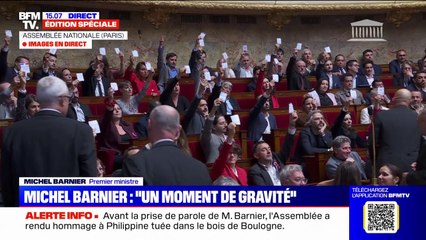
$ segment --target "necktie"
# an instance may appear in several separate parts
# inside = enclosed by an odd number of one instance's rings
[[[100,80],[98,80],[97,83],[97,87],[99,92],[99,96],[104,96],[102,89],[102,87],[100,83]]]
[[[342,67],[340,67],[340,70],[341,74],[344,74],[344,71]]]
[[[302,75],[300,78],[300,90],[304,90],[304,80]]]

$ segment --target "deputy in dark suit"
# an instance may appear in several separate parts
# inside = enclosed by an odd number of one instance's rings
[[[60,75],[56,72],[56,68],[57,56],[58,55],[50,53],[46,53],[44,56],[43,61],[43,66],[39,69],[35,71],[33,75],[33,79],[38,81],[40,79],[44,77],[51,76],[56,76]]]
[[[70,105],[68,109],[67,116],[69,118],[71,118],[77,120],[81,122],[86,122],[86,124],[89,120],[89,117],[92,116],[91,110],[90,109],[88,105],[79,102],[79,92],[78,88],[71,88],[70,91],[72,93]]]
[[[402,171],[407,172],[411,171],[411,164],[415,162],[417,158],[421,141],[421,136],[419,127],[417,125],[417,114],[408,108],[411,98],[411,93],[405,89],[400,89],[395,94],[393,99],[395,107],[387,111],[380,111],[376,116],[374,120],[375,137],[374,139],[371,132],[369,137],[370,143],[370,153],[372,160],[373,158],[372,154],[373,152],[372,146],[374,146],[372,140],[375,139],[376,154],[376,166],[380,166],[386,163],[390,163],[399,167]]]
[[[259,141],[254,148],[254,158],[256,159],[256,163],[250,168],[248,176],[249,185],[260,186],[268,186],[281,185],[279,173],[284,164],[281,160],[275,153],[271,151],[269,144],[263,141]]]
[[[328,79],[329,83],[329,89],[340,89],[342,86],[340,78],[337,74],[333,74],[333,68],[334,70],[333,64],[331,60],[327,60],[324,65],[323,69],[319,70],[317,70],[317,86],[321,85],[322,79]]]
[[[356,88],[370,86],[365,76],[360,74],[359,71],[360,66],[357,60],[349,60],[347,63],[347,73],[353,76],[353,88]]]
[[[371,62],[374,76],[378,77],[382,74],[382,70],[380,65],[374,63],[374,54],[372,50],[371,49],[367,49],[363,51],[363,56],[361,62],[362,66],[363,64],[363,67],[366,62]],[[366,75],[366,73],[364,67],[360,69],[361,74]]]
[[[104,68],[104,64],[102,61],[102,56],[98,56],[96,60],[91,63],[89,67],[84,74],[84,81],[82,85],[83,89],[83,96],[106,96],[107,92],[110,87],[110,79],[107,78],[107,74]]]
[[[407,57],[406,55],[406,51],[401,49],[402,50],[398,50],[396,54],[396,59],[395,59],[390,62],[389,63],[389,70],[390,72],[393,76],[393,84],[394,86],[398,86],[397,81],[398,83],[398,79],[402,73],[402,64],[406,61]]]
[[[297,60],[295,63],[294,68],[288,80],[288,89],[291,90],[310,90],[311,88],[310,82],[308,80],[306,76],[306,63],[302,60]]]
[[[250,168],[248,176],[249,185],[264,186],[281,185],[279,174],[290,155],[294,142],[294,138],[296,131],[296,123],[298,116],[296,112],[291,113],[293,114],[289,114],[289,125],[288,132],[278,154],[271,151],[269,144],[263,141],[260,141],[256,143],[253,150],[256,163]],[[274,170],[272,176],[268,173],[268,169],[270,170]]]
[[[0,52],[0,83],[2,82],[6,82],[13,83],[13,81],[14,77],[18,76],[18,74],[20,70],[20,65],[22,64],[29,65],[30,62],[28,58],[24,56],[20,56],[16,57],[15,62],[13,67],[8,67],[7,62],[8,53],[9,49],[10,40],[11,39],[6,37],[4,40],[4,44]],[[26,80],[30,80],[30,76],[27,76]]]
[[[416,162],[416,166],[415,171],[407,175],[407,177],[406,181],[408,185],[426,185],[426,143],[424,140],[421,149],[419,155]],[[420,114],[418,118],[418,126],[420,127],[422,135],[426,135],[426,110],[423,110]]]
[[[248,139],[255,142],[259,141],[269,126],[269,134],[272,130],[277,128],[276,118],[273,114],[269,112],[271,104],[270,101],[271,92],[273,91],[273,88],[270,84],[265,93],[259,97],[255,107],[250,110],[248,122]]]
[[[232,87],[232,83],[228,81],[225,81],[220,84],[215,84],[212,91],[208,99],[208,109],[212,109],[213,105],[215,99],[219,98],[222,92],[228,95],[225,101],[218,107],[217,112],[219,114],[224,116],[228,115],[232,115],[232,112],[236,110],[240,110],[240,107],[236,99],[231,96]]]
[[[5,206],[18,206],[19,202],[19,177],[97,177],[95,144],[92,130],[89,126],[65,117],[69,104],[69,96],[68,90],[65,84],[61,79],[54,77],[46,77],[39,80],[37,87],[37,94],[38,100],[41,106],[41,110],[33,118],[15,123],[5,130],[3,134],[3,143],[1,169],[3,195]]]
[[[172,107],[165,105],[161,105],[152,110],[148,123],[148,133],[149,139],[152,144],[152,148],[138,153],[124,160],[123,171],[124,176],[135,177],[144,177],[144,185],[210,185],[211,181],[207,167],[201,162],[189,156],[176,145],[175,140],[179,138],[181,127],[179,117],[179,113]]]
[[[332,151],[332,143],[333,139],[330,131],[326,129],[327,125],[324,116],[320,110],[315,110],[310,112],[308,116],[307,127],[303,128],[300,133],[300,139],[299,139],[294,158],[295,161],[302,166],[305,167],[305,163],[302,156],[309,155],[313,155],[317,153],[329,152]],[[308,176],[307,171],[304,175]]]

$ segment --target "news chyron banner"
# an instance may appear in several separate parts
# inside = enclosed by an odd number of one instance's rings
[[[2,230],[12,234],[17,239],[28,237],[35,239],[56,239],[60,238],[85,239],[95,236],[100,239],[115,239],[119,237],[126,239],[201,239],[229,239],[237,237],[243,239],[279,239],[283,238],[316,239],[320,236],[327,236],[327,239],[340,240],[349,239],[349,190],[345,187],[332,187],[328,188],[318,187],[243,187],[235,186],[163,187],[143,186],[143,178],[20,178],[20,208],[1,208],[0,220],[3,224]]]
[[[120,27],[120,19],[100,19],[100,12],[19,12],[19,20],[22,22],[24,30],[19,32],[19,49],[44,49],[48,48],[61,49],[92,49],[92,41],[97,40],[128,40],[128,35],[127,31],[119,31]]]
[[[143,178],[20,178],[20,208],[2,208],[0,218],[5,234],[13,234],[17,239],[30,236],[34,239],[56,239],[64,235],[85,239],[92,235],[106,239],[114,239],[118,236],[135,238],[143,234],[144,239],[198,239],[202,235],[204,239],[229,239],[231,235],[247,239],[274,239],[282,237],[305,239],[334,239],[338,240],[351,239],[419,239],[417,230],[422,229],[423,222],[421,217],[426,214],[426,191],[420,187],[396,186],[321,187],[315,186],[293,187],[247,187],[231,186],[165,187],[143,186]]]

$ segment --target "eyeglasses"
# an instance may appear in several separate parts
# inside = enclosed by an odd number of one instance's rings
[[[296,179],[292,179],[292,181],[300,183],[307,183],[308,181],[308,179],[306,178],[294,178]]]

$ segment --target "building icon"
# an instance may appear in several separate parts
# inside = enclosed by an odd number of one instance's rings
[[[383,37],[383,23],[366,19],[363,20],[351,23],[352,31],[352,38],[347,41],[386,41]]]

